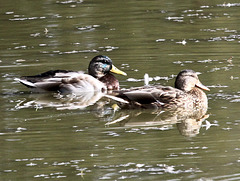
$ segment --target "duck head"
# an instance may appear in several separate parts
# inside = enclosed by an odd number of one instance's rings
[[[188,92],[192,90],[196,87],[201,89],[203,90],[210,91],[210,89],[202,84],[200,81],[196,72],[192,70],[188,69],[184,70],[183,70],[177,75],[175,83],[175,88],[179,89],[183,91]]]
[[[126,73],[120,70],[113,65],[112,60],[108,57],[103,55],[99,55],[95,57],[91,60],[91,61],[88,68],[88,73],[94,77],[99,79],[100,78],[110,73],[111,72],[122,75],[127,75]]]

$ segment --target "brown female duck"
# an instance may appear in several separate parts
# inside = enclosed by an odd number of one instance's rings
[[[85,74],[79,70],[79,72],[66,70],[51,70],[38,75],[30,76],[24,76],[19,79],[15,79],[35,92],[56,91],[66,93],[73,93],[93,91],[110,90],[119,90],[119,82],[111,72],[123,75],[127,75],[126,73],[116,68],[113,64],[111,59],[106,56],[100,55],[93,58],[90,63],[88,69],[89,74]]]
[[[146,86],[133,88],[125,90],[117,91],[117,96],[129,102],[127,103],[119,103],[120,107],[125,108],[134,108],[138,107],[145,108],[161,108],[172,109],[170,110],[181,108],[185,109],[200,110],[205,114],[207,110],[208,104],[207,95],[201,90],[205,90],[209,91],[209,89],[200,82],[198,78],[197,73],[192,70],[182,70],[177,76],[175,82],[175,88],[168,86],[160,86],[162,85],[155,86]]]

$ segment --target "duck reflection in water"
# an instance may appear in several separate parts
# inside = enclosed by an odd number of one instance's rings
[[[16,109],[31,108],[35,108],[37,109],[49,107],[51,108],[55,108],[58,110],[67,110],[82,109],[86,109],[86,108],[95,104],[105,95],[105,93],[96,91],[91,91],[89,92],[83,92],[80,94],[52,94],[43,93],[39,94],[29,94],[29,97],[23,101],[19,102],[15,107]]]
[[[117,127],[119,126],[125,128],[129,128],[148,129],[152,129],[167,130],[171,129],[176,125],[181,135],[189,137],[192,137],[198,135],[203,123],[210,116],[207,114],[193,114],[190,112],[185,111],[181,110],[169,111],[158,110],[154,111],[147,109],[140,109],[136,110],[123,110],[116,112],[114,117],[111,118],[113,119],[105,124],[107,126],[113,127],[111,126]]]
[[[192,70],[182,70],[177,76],[175,82],[175,88],[168,86],[156,85],[158,86],[147,86],[137,87],[119,91],[115,91],[115,96],[121,98],[128,103],[119,102],[118,105],[123,109],[133,109],[137,108],[152,109],[157,110],[158,114],[158,119],[160,115],[160,124],[171,123],[178,123],[178,128],[190,127],[187,125],[199,125],[199,130],[201,125],[202,120],[206,119],[205,115],[207,111],[208,107],[208,100],[206,95],[203,90],[209,91],[209,89],[201,83],[196,72]],[[154,121],[152,122],[148,122],[145,124],[159,124]],[[163,115],[162,112],[167,112],[168,114]],[[194,123],[195,124],[190,124],[190,122]],[[186,126],[179,126],[184,125]]]

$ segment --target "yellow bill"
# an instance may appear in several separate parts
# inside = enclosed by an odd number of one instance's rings
[[[109,71],[111,72],[122,75],[126,76],[127,74],[124,72],[120,70],[113,65],[112,64],[112,69]]]

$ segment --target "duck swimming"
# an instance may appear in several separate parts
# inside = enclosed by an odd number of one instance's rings
[[[191,110],[200,110],[204,114],[206,113],[208,106],[208,100],[206,94],[202,91],[205,90],[210,91],[210,89],[203,85],[200,81],[195,71],[186,69],[181,71],[177,76],[175,82],[175,88],[168,86],[156,85],[158,86],[147,86],[132,88],[124,90],[116,91],[116,96],[121,98],[127,101],[129,103],[119,103],[120,108],[164,108],[173,110],[180,108]]]
[[[64,93],[73,93],[93,91],[114,90],[119,90],[119,82],[111,72],[123,75],[128,75],[126,73],[118,69],[113,65],[112,61],[109,57],[102,55],[98,55],[93,58],[89,64],[88,70],[88,74],[85,74],[81,71],[75,72],[77,71],[61,70],[52,70],[42,73],[38,75],[30,76],[25,76],[15,79],[29,88],[34,92],[41,92],[52,91]]]

